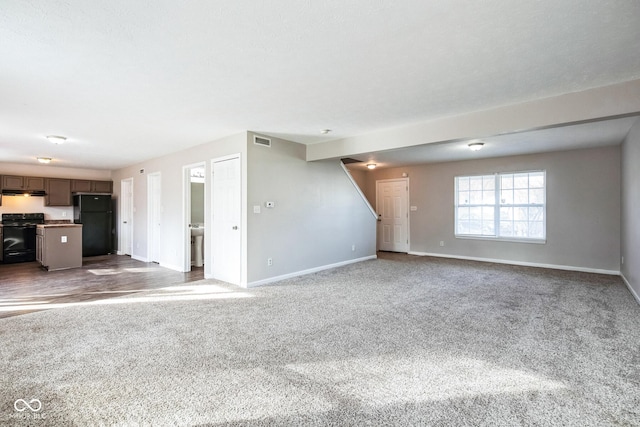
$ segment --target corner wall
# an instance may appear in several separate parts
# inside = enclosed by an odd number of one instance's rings
[[[248,152],[248,285],[254,286],[294,275],[376,256],[375,237],[376,219],[349,179],[338,160],[306,162],[306,146],[272,137],[272,146],[268,148],[253,144],[253,133],[249,132],[247,144]],[[273,208],[264,207],[267,201],[275,202]],[[273,266],[267,266],[267,258],[273,259]],[[260,213],[254,213],[254,207],[260,207]]]
[[[624,262],[621,267],[623,277],[634,294],[635,299],[640,303],[640,118],[631,129],[622,145],[621,165],[622,173],[622,183],[621,242],[621,254],[624,258]]]
[[[365,193],[375,207],[375,180],[399,178],[404,171],[410,176],[410,204],[418,209],[410,213],[410,252],[420,254],[490,259],[516,263],[555,266],[559,268],[569,267],[573,269],[617,274],[620,270],[620,146],[456,162],[441,163],[372,171],[368,176]],[[454,238],[454,176],[531,170],[542,169],[547,170],[547,244],[522,243]],[[640,169],[640,149],[635,166]],[[640,185],[640,174],[636,174],[636,182]],[[444,247],[440,247],[439,242],[444,241]]]

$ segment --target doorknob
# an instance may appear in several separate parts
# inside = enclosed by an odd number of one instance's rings
[[[238,228],[238,226],[233,226],[232,228],[233,230],[237,230]]]

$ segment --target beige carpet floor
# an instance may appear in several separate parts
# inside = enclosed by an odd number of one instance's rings
[[[245,290],[208,280],[148,291],[138,294],[0,319],[0,425],[156,425],[250,425],[349,425],[502,426],[640,426],[640,308],[618,277],[382,253],[381,258],[253,289]]]

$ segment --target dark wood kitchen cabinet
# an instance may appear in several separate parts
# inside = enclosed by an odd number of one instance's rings
[[[71,188],[73,193],[106,193],[111,194],[113,187],[113,182],[111,181],[80,180],[74,179],[71,184]]]
[[[2,175],[2,189],[14,190],[18,190],[41,191],[45,190],[45,178],[41,177],[18,176],[6,175]]]
[[[47,178],[45,182],[46,187],[45,206],[72,206],[71,183],[71,179],[51,178]]]

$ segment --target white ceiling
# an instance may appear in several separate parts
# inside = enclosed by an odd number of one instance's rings
[[[640,2],[614,0],[585,3],[581,0],[546,0],[519,2],[505,0],[428,2],[421,0],[325,0],[316,2],[292,0],[255,1],[177,0],[3,0],[0,9],[0,162],[34,163],[36,156],[51,156],[57,166],[114,169],[247,130],[278,136],[302,143],[325,141],[442,117],[583,90],[640,78]],[[67,144],[52,147],[43,137],[49,134],[68,136]],[[318,132],[326,127],[333,130],[327,137]]]

